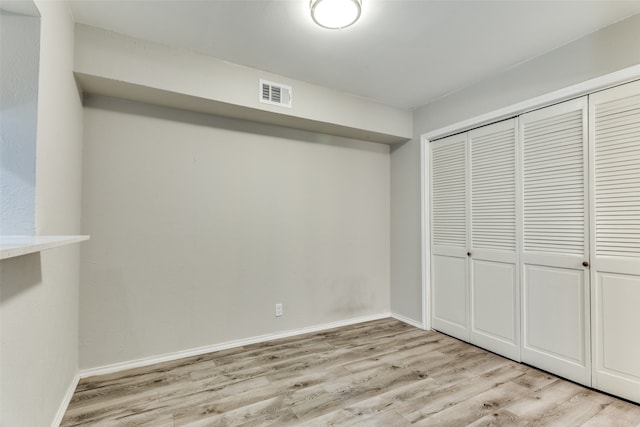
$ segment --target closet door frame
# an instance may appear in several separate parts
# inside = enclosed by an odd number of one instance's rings
[[[502,108],[486,112],[482,112],[475,116],[457,121],[449,125],[434,127],[420,135],[421,169],[421,174],[424,178],[421,183],[422,189],[421,195],[422,207],[421,223],[422,251],[421,263],[422,267],[422,309],[423,328],[431,329],[430,321],[433,317],[433,284],[431,274],[432,248],[431,244],[432,240],[430,233],[431,223],[430,213],[431,207],[430,181],[431,177],[431,145],[433,141],[452,135],[509,118],[575,98],[600,91],[620,85],[640,80],[640,63],[611,73],[600,76],[538,96],[514,103]],[[594,373],[594,386],[599,388],[603,383],[595,377],[595,366],[592,366]],[[591,267],[590,280],[596,274]],[[592,349],[595,358],[595,344],[592,339]],[[595,283],[591,280],[591,290],[594,291]],[[590,251],[594,250],[591,243]],[[592,365],[597,362],[592,360]]]

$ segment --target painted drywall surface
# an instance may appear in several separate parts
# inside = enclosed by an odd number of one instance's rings
[[[427,132],[517,103],[632,66],[640,64],[640,13],[582,38],[469,88],[458,92],[419,109],[414,114],[414,137]]]
[[[419,196],[416,192],[420,185],[420,169],[415,167],[420,157],[419,139],[422,134],[542,95],[635,65],[640,63],[640,15],[636,15],[571,43],[469,88],[453,94],[438,101],[418,109],[413,113],[414,137],[411,141],[394,147],[391,153],[391,172],[392,182],[405,182],[408,187],[392,196],[392,252],[391,281],[393,311],[420,322],[409,301],[421,299],[421,277],[422,251],[416,251],[416,240],[421,238],[421,222],[415,220],[415,216],[420,214]],[[392,192],[397,191],[393,185]]]
[[[69,5],[65,2],[38,0],[37,4],[42,16],[41,67],[38,109],[38,140],[36,162],[36,204],[35,217],[36,235],[80,234],[81,195],[83,114],[81,97],[72,74],[74,51],[74,24]],[[80,245],[41,252],[43,284],[48,294],[43,298],[48,330],[45,334],[44,344],[48,358],[44,361],[47,387],[44,396],[43,413],[47,420],[56,412],[78,372],[79,270]]]
[[[76,25],[76,46],[75,71],[81,74],[158,89],[168,96],[172,93],[196,97],[201,100],[209,100],[235,107],[246,107],[256,111],[256,117],[260,117],[260,112],[274,112],[285,117],[305,119],[383,134],[399,136],[407,139],[411,137],[412,127],[412,116],[410,111],[395,108],[351,95],[265,72],[240,66],[202,55],[176,49],[84,25]],[[292,108],[273,106],[259,102],[259,79],[290,85],[293,89]],[[257,120],[249,116],[249,120]]]
[[[0,268],[0,367],[1,371],[0,426],[40,427],[51,425],[78,371],[78,313],[79,247],[75,245],[1,261]],[[68,5],[63,2],[37,1],[41,16],[41,47],[36,166],[35,225],[37,234],[79,234],[81,157],[82,141],[82,105],[72,75],[73,41],[73,24]]]
[[[38,76],[40,41],[40,18],[18,14],[0,10],[0,105],[0,234],[9,235],[34,235],[36,135],[37,120]]]
[[[78,284],[77,274],[79,253],[77,247],[72,246],[45,252],[7,259],[0,261],[0,320],[1,326],[0,355],[0,426],[14,426],[37,427],[51,425],[78,370],[77,342]]]
[[[420,158],[414,154],[420,150],[417,141],[413,141],[392,146],[391,151],[391,281],[391,309],[393,313],[397,313],[421,323],[422,319],[422,301],[420,297],[422,290],[421,276],[416,276],[416,262],[420,262],[421,245],[420,226],[421,222],[420,211],[420,181],[414,178],[420,175]]]
[[[81,260],[81,368],[91,368],[260,335],[389,311],[389,146],[328,136],[113,99],[89,97],[85,102],[85,130],[83,196],[83,232],[91,234],[91,240],[83,245]],[[284,317],[275,318],[275,303],[284,303]]]
[[[77,234],[80,230],[82,171],[83,114],[81,94],[75,82],[72,70],[74,54],[74,27],[68,28],[73,19],[67,2],[52,2],[44,0],[37,5],[51,14],[49,33],[42,41],[40,86],[36,185],[36,231],[37,235],[56,234]]]

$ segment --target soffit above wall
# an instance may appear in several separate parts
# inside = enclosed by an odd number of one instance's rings
[[[213,100],[151,87],[79,73],[75,73],[76,80],[86,93],[113,97],[202,113],[281,126],[290,128],[390,145],[407,141],[409,138],[396,135],[385,134],[364,129],[353,128],[315,120],[304,119],[271,112]]]
[[[345,93],[230,63],[206,56],[171,48],[84,25],[76,25],[75,42],[74,73],[81,88],[86,92],[218,115],[380,143],[392,144],[412,139],[412,111],[391,107]],[[293,105],[289,108],[260,103],[261,79],[290,86],[293,92]]]

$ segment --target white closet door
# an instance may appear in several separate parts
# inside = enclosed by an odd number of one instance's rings
[[[520,135],[522,146],[523,249],[522,254],[522,342],[521,356],[523,361],[585,385],[591,385],[590,347],[590,329],[588,255],[588,204],[586,180],[588,167],[587,156],[587,97],[521,115],[520,120]]]
[[[516,236],[516,141],[517,137],[516,118],[487,126],[469,132],[470,188],[470,308],[470,342],[515,360],[520,360],[520,349],[519,334],[520,324],[517,247]]]
[[[593,339],[593,383],[595,387],[640,403],[640,289],[640,81],[597,93],[590,96],[590,142],[592,174],[591,178],[593,191],[591,207],[594,220],[592,226],[592,280],[594,284],[592,292]]]
[[[432,235],[432,328],[464,340],[469,341],[467,267],[467,204],[466,183],[467,177],[466,166],[467,162],[466,133],[447,138],[431,143],[431,181],[432,185],[431,200]]]

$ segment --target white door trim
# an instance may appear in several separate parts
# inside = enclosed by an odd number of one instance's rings
[[[430,170],[427,170],[430,164],[430,147],[427,140],[421,141],[420,146],[421,172],[421,223],[422,269],[422,328],[425,330],[431,330],[431,285],[430,281],[431,261],[431,257],[430,208]]]

